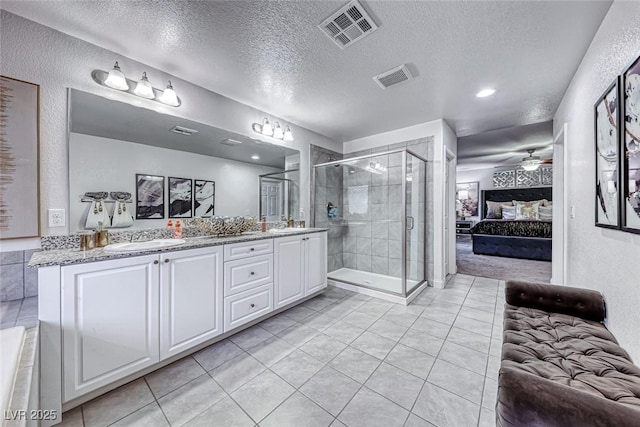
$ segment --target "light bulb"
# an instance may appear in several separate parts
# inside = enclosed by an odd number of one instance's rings
[[[129,89],[126,79],[119,66],[117,60],[113,68],[113,69],[109,71],[107,79],[104,82],[104,84],[112,88],[125,91]]]
[[[272,127],[267,118],[266,117],[263,121],[262,130],[262,134],[265,135],[269,136],[273,136],[274,132]]]
[[[152,86],[148,80],[146,73],[144,71],[141,78],[138,82],[134,91],[135,95],[148,99],[152,99],[156,97],[155,96]]]
[[[275,122],[273,134],[273,137],[279,139],[283,139],[284,135],[283,131],[278,122]]]
[[[284,141],[293,141],[293,138],[292,133],[289,126],[288,125],[285,131],[283,137]]]
[[[162,95],[159,100],[163,103],[167,105],[174,106],[179,106],[180,104],[177,95],[172,86],[171,81],[168,81],[168,84]]]

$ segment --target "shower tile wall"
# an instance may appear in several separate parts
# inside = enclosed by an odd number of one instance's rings
[[[311,204],[312,213],[311,222],[316,227],[329,229],[328,234],[328,272],[343,268],[343,234],[346,229],[342,221],[342,190],[343,184],[342,167],[317,168],[312,187],[315,191],[315,198],[312,197]],[[342,154],[313,145],[310,146],[310,164],[314,165],[342,159]],[[328,219],[326,206],[329,201],[339,208],[339,218]]]
[[[343,167],[343,182],[344,186],[342,195],[344,216],[350,223],[343,237],[343,267],[398,277],[402,274],[402,172],[402,153],[395,153],[390,155],[369,158],[386,167],[386,171],[376,174],[355,168]],[[344,158],[349,158],[406,148],[430,160],[433,156],[433,137],[430,137],[347,154]],[[428,235],[433,233],[427,223],[427,245],[430,240]],[[429,203],[428,199],[420,206],[423,210]],[[427,180],[432,165],[427,164]],[[433,221],[429,215],[426,222]],[[418,227],[424,228],[424,224],[417,224]],[[433,259],[428,261],[433,267]],[[424,253],[418,255],[425,257]]]

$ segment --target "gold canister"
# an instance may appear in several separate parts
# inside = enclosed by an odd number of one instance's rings
[[[302,220],[299,221],[299,227],[302,228],[306,228],[306,224],[305,220],[300,219]]]
[[[102,230],[100,231],[96,231],[95,234],[95,239],[96,247],[103,247],[109,245],[109,235],[107,230]]]
[[[83,250],[91,250],[95,248],[96,238],[95,234],[92,232],[88,232],[84,233],[80,233],[80,249]]]

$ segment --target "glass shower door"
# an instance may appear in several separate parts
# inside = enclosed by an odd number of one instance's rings
[[[406,218],[405,237],[405,295],[409,294],[426,280],[426,243],[425,239],[426,195],[426,162],[409,152],[406,152],[405,193],[405,212]]]

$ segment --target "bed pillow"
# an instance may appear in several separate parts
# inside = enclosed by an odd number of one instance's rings
[[[501,219],[502,217],[502,202],[500,202],[486,201],[487,207],[487,212],[486,219]]]
[[[516,214],[515,219],[518,220],[539,220],[539,203],[534,203],[529,206],[518,204],[515,206],[516,210]]]
[[[553,202],[546,199],[543,199],[543,205],[541,205],[547,207],[552,206]]]
[[[516,218],[516,208],[515,206],[503,205],[502,208],[502,219],[507,220],[515,220]]]
[[[542,221],[552,221],[552,205],[548,205],[550,206],[540,206],[539,209],[539,219]]]
[[[526,201],[521,201],[513,200],[513,204],[514,206],[523,205],[529,207],[533,205],[533,204],[537,204],[540,206],[544,206],[547,201],[546,199],[540,199],[542,200]]]

